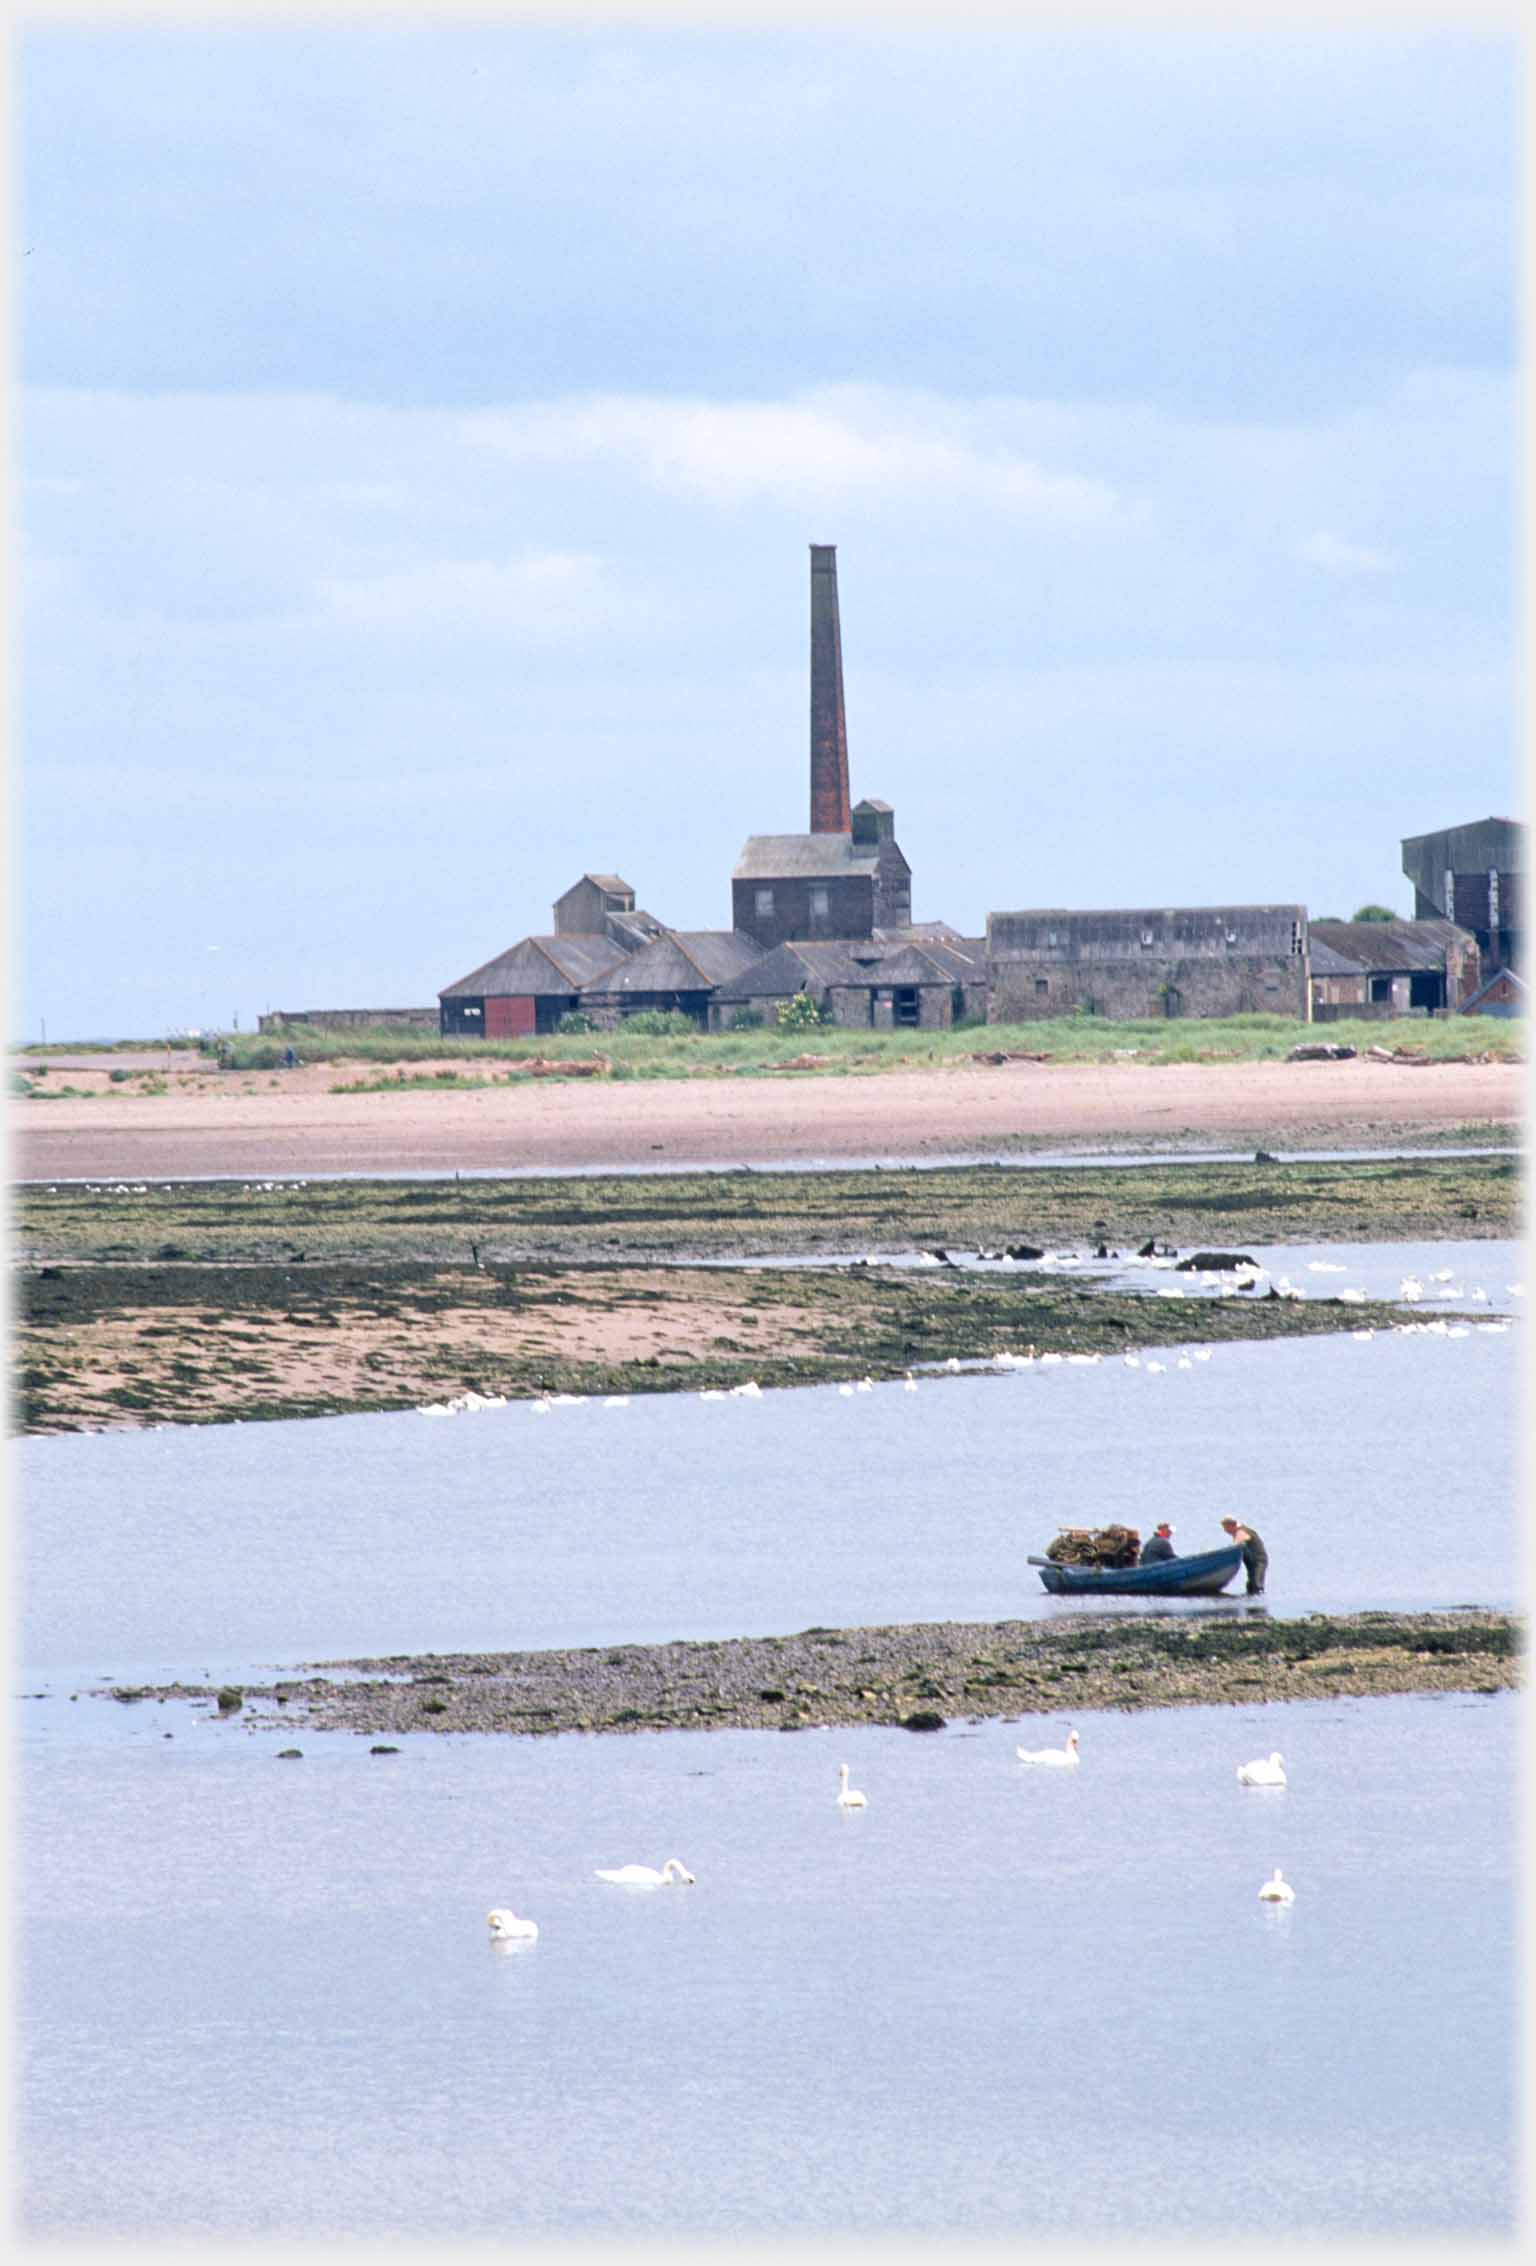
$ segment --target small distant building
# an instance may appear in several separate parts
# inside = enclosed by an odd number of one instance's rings
[[[553,909],[555,934],[604,935],[629,950],[661,932],[662,925],[654,916],[636,909],[634,890],[618,876],[585,874],[555,902]]]
[[[867,799],[854,808],[848,833],[755,836],[748,839],[731,880],[734,928],[753,937],[763,951],[787,941],[871,937],[877,928],[898,929],[911,923],[911,870],[894,836],[894,814],[888,804]]]
[[[1402,869],[1415,888],[1415,920],[1440,917],[1475,936],[1485,971],[1523,965],[1523,894],[1526,870],[1524,824],[1505,818],[1490,818],[1402,840]]]
[[[1321,1021],[1352,1014],[1386,1016],[1457,1009],[1481,983],[1481,960],[1476,937],[1451,922],[1434,918],[1410,921],[1311,921],[1313,1015]]]
[[[1526,1011],[1526,986],[1523,978],[1511,969],[1501,968],[1485,981],[1460,1007],[1460,1013],[1507,1017],[1523,1016]]]
[[[754,960],[740,975],[720,986],[710,1008],[710,1028],[727,1029],[742,1015],[773,1022],[780,1006],[804,992],[834,1026],[853,1029],[946,1028],[964,1017],[985,1018],[986,972],[980,942],[948,941],[924,930],[827,941],[793,940]]]
[[[1208,1017],[1264,1012],[1310,1019],[1310,996],[1307,919],[1301,904],[1099,911],[1037,910],[988,914],[985,969],[990,981],[989,1021],[1002,1024],[1049,1018],[1076,1011],[1117,1019]]]

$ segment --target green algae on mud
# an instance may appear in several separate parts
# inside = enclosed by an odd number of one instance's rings
[[[1390,1327],[1401,1318],[1391,1306],[1264,1297],[1150,1299],[1043,1269],[1028,1274],[882,1267],[881,1253],[1020,1245],[1131,1253],[1151,1239],[1183,1251],[1270,1243],[1512,1235],[1520,1180],[1511,1157],[1435,1157],[1293,1165],[1181,1163],[1064,1170],[1002,1167],[586,1176],[431,1182],[198,1183],[25,1187],[15,1207],[17,1418],[24,1431],[287,1418],[403,1408],[446,1394],[616,1393],[821,1383],[1027,1350],[1100,1355],[1146,1346]],[[866,1265],[749,1269],[687,1262],[844,1255],[867,1253]]]
[[[546,1259],[765,1256],[855,1251],[889,1254],[929,1245],[1100,1239],[1132,1249],[1150,1235],[1171,1243],[1361,1241],[1506,1236],[1518,1232],[1520,1168],[1514,1156],[1437,1156],[1268,1164],[1175,1159],[1125,1166],[954,1166],[573,1175],[449,1181],[173,1182],[121,1190],[94,1184],[27,1184],[16,1193],[12,1234],[23,1260],[190,1261],[213,1265],[317,1259]]]
[[[723,1269],[495,1268],[470,1271],[400,1267],[64,1268],[24,1276],[18,1302],[19,1414],[23,1431],[56,1431],[85,1425],[247,1421],[401,1408],[465,1391],[519,1398],[562,1392],[587,1395],[825,1384],[863,1375],[883,1379],[953,1360],[982,1363],[1003,1353],[1117,1355],[1138,1347],[1210,1344],[1394,1326],[1402,1317],[1390,1305],[1256,1295],[1150,1298],[1054,1277],[870,1268]],[[318,1389],[312,1374],[327,1357],[327,1340],[369,1339],[361,1372],[345,1391]],[[105,1327],[131,1336],[120,1383],[101,1385]],[[640,1334],[672,1318],[685,1339],[639,1354]],[[614,1350],[606,1358],[570,1350],[596,1330]]]
[[[781,1730],[864,1724],[935,1728],[946,1722],[1191,1705],[1234,1705],[1417,1692],[1497,1692],[1520,1684],[1524,1624],[1512,1615],[1475,1608],[1423,1613],[1364,1612],[1283,1619],[1264,1611],[1216,1607],[1200,1613],[1145,1617],[1100,1612],[1047,1621],[808,1629],[793,1636],[518,1652],[369,1658],[327,1663],[267,1686],[242,1688],[241,1718],[252,1730],[307,1727],[367,1734],[618,1732],[753,1728]],[[174,1685],[117,1692],[123,1700],[173,1699],[217,1707],[213,1687]]]

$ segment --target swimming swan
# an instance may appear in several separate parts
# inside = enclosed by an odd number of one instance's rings
[[[682,1883],[692,1884],[696,1878],[679,1860],[669,1859],[661,1870],[643,1865],[633,1864],[610,1870],[599,1869],[594,1876],[616,1884],[652,1887],[665,1885],[674,1877]]]
[[[1068,1732],[1064,1747],[1041,1750],[1027,1750],[1021,1747],[1015,1750],[1020,1762],[1035,1765],[1060,1766],[1076,1766],[1080,1761],[1078,1735],[1074,1729]]]
[[[1285,1786],[1287,1782],[1282,1755],[1273,1751],[1267,1759],[1257,1759],[1238,1766],[1237,1775],[1240,1784],[1251,1786]]]
[[[839,1806],[846,1809],[867,1806],[867,1799],[863,1791],[849,1787],[849,1767],[845,1762],[839,1765],[840,1787],[836,1799]]]
[[[1294,1889],[1283,1879],[1281,1869],[1277,1867],[1271,1879],[1262,1884],[1258,1892],[1259,1899],[1282,1904],[1289,1904],[1294,1901]]]
[[[537,1939],[539,1932],[538,1924],[530,1919],[521,1918],[508,1908],[495,1908],[488,1913],[487,1917],[492,1939],[499,1941],[524,1940],[529,1941]]]

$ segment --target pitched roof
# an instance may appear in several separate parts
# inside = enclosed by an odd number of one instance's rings
[[[963,975],[975,976],[975,965],[939,946],[920,945],[900,935],[894,940],[799,940],[782,943],[718,988],[720,999],[782,997],[802,988],[822,991],[832,987],[951,985]]]
[[[596,994],[630,995],[657,992],[709,990],[739,972],[762,954],[759,942],[739,931],[663,932],[621,960],[618,965],[596,976],[585,988]]]
[[[1448,946],[1472,943],[1469,933],[1446,919],[1434,918],[1421,920],[1365,921],[1311,921],[1309,927],[1314,972],[1318,972],[1316,949],[1318,943],[1349,960],[1356,971],[1362,968],[1382,972],[1443,969]]]
[[[1494,970],[1475,992],[1461,1003],[1459,1011],[1463,1013],[1477,1011],[1481,1002],[1501,983],[1511,986],[1517,1003],[1523,1005],[1527,995],[1527,986],[1523,977],[1513,969],[1501,967]]]
[[[878,847],[856,846],[851,835],[830,833],[752,836],[748,838],[732,878],[736,880],[769,880],[817,876],[858,875],[876,876],[879,865]]]
[[[1311,924],[1309,931],[1309,960],[1311,976],[1334,976],[1362,975],[1366,972],[1364,962],[1346,956],[1321,939],[1317,932],[1317,924]]]
[[[604,935],[577,933],[528,937],[440,992],[439,998],[474,996],[532,996],[573,993],[603,969],[627,958],[623,948]]]

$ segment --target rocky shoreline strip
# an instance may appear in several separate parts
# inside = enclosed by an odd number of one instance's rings
[[[348,1730],[378,1739],[441,1732],[518,1734],[755,1728],[787,1730],[866,1724],[937,1730],[947,1722],[1091,1711],[1430,1692],[1495,1692],[1520,1683],[1524,1628],[1517,1616],[1470,1606],[1432,1613],[1369,1612],[1276,1619],[1263,1609],[1144,1616],[1100,1614],[1039,1622],[947,1623],[844,1629],[814,1627],[790,1636],[506,1653],[401,1656],[315,1664],[315,1674],[242,1689],[189,1686],[116,1687],[110,1695],[124,1702],[186,1699],[256,1729]]]

